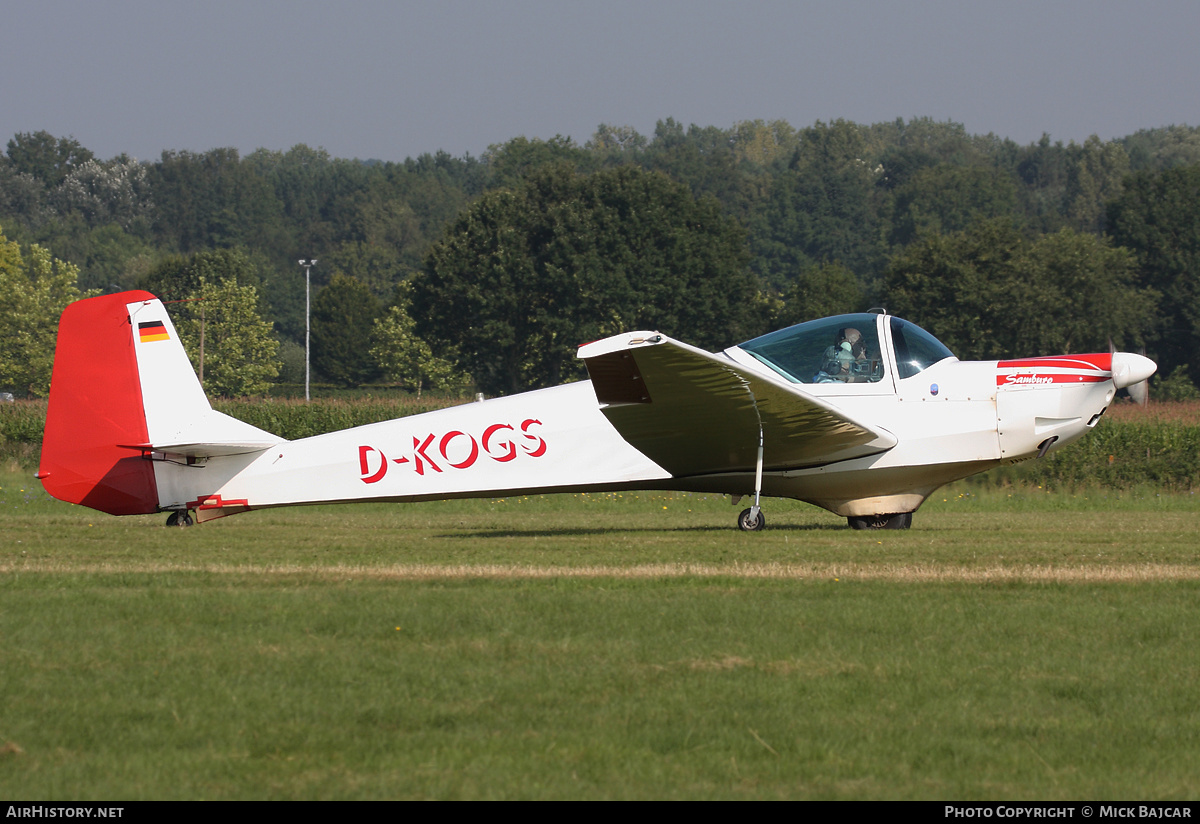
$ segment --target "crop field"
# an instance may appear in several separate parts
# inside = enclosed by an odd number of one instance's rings
[[[1188,492],[1063,492],[1027,487],[951,486],[926,503],[907,532],[854,532],[839,518],[795,502],[768,500],[768,530],[750,535],[734,529],[735,508],[719,496],[647,494],[568,495],[421,504],[299,508],[251,513],[187,529],[167,529],[163,517],[114,518],[50,500],[28,473],[8,472],[0,487],[0,797],[40,799],[675,798],[1194,799],[1200,764],[1200,609],[1199,504]]]

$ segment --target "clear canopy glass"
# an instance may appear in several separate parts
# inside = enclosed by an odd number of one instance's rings
[[[949,349],[932,335],[917,325],[893,316],[890,320],[891,335],[897,362],[897,377],[902,380],[913,376],[942,360],[955,357]]]
[[[816,320],[785,328],[740,344],[739,348],[792,382],[810,384],[876,383],[884,377],[887,367],[877,330],[877,314],[857,313]],[[948,357],[954,357],[950,350],[925,330],[903,319],[892,317],[888,319],[897,361],[898,379],[908,378]]]

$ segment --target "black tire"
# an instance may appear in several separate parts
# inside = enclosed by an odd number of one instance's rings
[[[912,512],[904,513],[882,514],[867,516],[851,516],[847,518],[850,527],[857,530],[878,530],[882,529],[897,530],[910,529],[912,522]]]
[[[167,520],[166,526],[171,527],[183,527],[192,526],[194,522],[189,512],[185,510],[183,511],[172,511]]]
[[[757,515],[753,515],[753,510],[748,508],[742,511],[738,517],[737,522],[738,528],[743,531],[760,531],[764,529],[765,525],[765,517],[760,508]]]

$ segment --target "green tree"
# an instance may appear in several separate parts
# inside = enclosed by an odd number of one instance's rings
[[[730,138],[734,152],[740,159],[756,165],[765,167],[792,154],[798,146],[798,133],[786,120],[779,119],[767,122],[760,119],[746,121],[740,121],[732,126]]]
[[[30,226],[40,221],[43,211],[42,205],[45,199],[45,186],[31,174],[17,171],[10,163],[0,161],[0,215],[11,221],[15,218],[19,219],[20,225]]]
[[[1048,134],[1044,134],[1038,142],[1018,150],[1014,162],[1014,169],[1023,185],[1018,189],[1026,223],[1035,229],[1042,231],[1055,231],[1064,225],[1062,210],[1065,202],[1071,164],[1070,152],[1061,141],[1052,142]]]
[[[302,232],[305,228],[322,221],[331,195],[339,188],[339,174],[348,173],[353,175],[356,187],[365,185],[369,172],[367,166],[345,161],[335,161],[324,149],[314,149],[299,143],[286,152],[257,149],[242,160],[243,165],[257,177],[269,183],[274,190],[287,218]]]
[[[845,120],[827,124],[820,123],[800,131],[800,141],[787,170],[776,177],[751,222],[751,244],[756,256],[755,267],[765,281],[783,288],[801,272],[824,263],[841,263],[862,279],[869,279],[883,262],[884,250],[874,195],[875,185],[881,170],[864,159],[866,145],[861,128]]]
[[[838,264],[825,264],[802,271],[783,293],[783,306],[777,317],[777,325],[791,325],[828,316],[863,310],[863,296],[857,279],[849,269]]]
[[[1027,243],[1021,274],[1025,282],[1044,283],[1051,291],[1050,303],[1041,307],[1029,306],[1029,343],[1041,354],[1106,352],[1110,341],[1124,351],[1136,351],[1145,344],[1157,310],[1159,292],[1139,285],[1135,257],[1130,250],[1113,245],[1112,240],[1089,233],[1064,229]]]
[[[637,132],[632,126],[611,126],[602,122],[585,146],[586,150],[601,157],[606,161],[621,162],[646,148],[648,142],[646,137]]]
[[[745,163],[735,150],[735,141],[730,132],[716,127],[702,127],[692,124],[685,130],[682,124],[671,118],[657,122],[654,139],[640,156],[643,167],[662,172],[675,180],[686,184],[696,198],[712,197],[721,205],[722,211],[744,222],[749,219],[763,184],[763,170],[753,164]]]
[[[1106,202],[1119,195],[1130,168],[1129,157],[1121,144],[1114,141],[1105,142],[1093,135],[1082,145],[1071,143],[1068,150],[1069,162],[1063,212],[1068,226],[1079,231],[1098,233],[1104,230]]]
[[[966,167],[948,164],[940,164],[914,172],[906,183],[895,189],[891,239],[894,245],[907,245],[921,232],[935,231],[945,233],[961,231],[982,220],[1013,215],[1017,208],[1017,192],[1015,184],[1009,176],[992,168]]]
[[[896,184],[905,182],[903,174],[896,180],[894,175],[904,169],[912,171],[925,166],[947,163],[962,166],[989,165],[994,147],[994,138],[990,135],[982,137],[968,134],[963,124],[952,121],[940,121],[927,117],[918,117],[905,122],[903,118],[861,127],[864,141],[864,158],[883,164],[888,179],[894,179]]]
[[[417,335],[415,322],[411,315],[411,284],[401,283],[398,288],[396,298],[381,317],[376,319],[373,331],[371,354],[377,363],[384,377],[421,396],[422,388],[460,390],[470,385],[470,377],[460,371],[452,360],[435,356],[429,344]]]
[[[579,343],[629,329],[657,329],[709,348],[726,347],[754,328],[750,311],[757,288],[747,272],[743,233],[712,199],[695,199],[686,188],[663,175],[625,166],[578,176],[570,166],[559,165],[528,176],[515,190],[490,192],[470,206],[431,251],[425,275],[415,283],[414,308],[419,333],[428,340],[454,347],[482,390],[494,395],[551,385],[581,373],[574,354]]]
[[[147,277],[159,259],[159,255],[149,243],[125,231],[114,223],[93,229],[78,237],[79,243],[76,251],[71,251],[70,244],[66,244],[68,257],[79,262],[81,270],[80,282],[82,287],[99,289],[103,291],[114,292],[133,288]]]
[[[1131,169],[1135,172],[1156,172],[1171,168],[1200,164],[1200,127],[1192,127],[1185,125],[1172,125],[1166,127],[1143,129],[1118,141],[1123,145],[1129,156]]]
[[[263,394],[280,372],[279,343],[274,337],[271,325],[258,312],[259,297],[254,286],[240,285],[233,276],[213,281],[201,275],[198,287],[173,314],[180,338],[208,394],[225,397],[238,397]]]
[[[258,173],[255,163],[242,163],[236,148],[219,148],[200,154],[189,152],[163,152],[160,162],[149,168],[149,181],[155,196],[157,220],[154,225],[160,243],[186,253],[205,249],[250,246],[260,249],[288,249],[289,254],[295,243],[287,234],[282,218],[283,209],[269,180]]]
[[[376,244],[359,241],[348,241],[337,246],[321,258],[328,271],[341,272],[368,286],[376,296],[382,298],[395,291],[399,277],[414,274],[407,271],[395,246],[387,243]]]
[[[566,163],[577,168],[588,161],[588,152],[579,146],[569,137],[558,135],[548,140],[532,139],[517,137],[503,144],[491,145],[484,154],[483,159],[490,173],[489,185],[494,188],[504,188],[516,186],[524,178],[548,166]]]
[[[61,215],[74,211],[82,214],[89,226],[117,225],[127,231],[137,229],[146,234],[153,216],[153,200],[150,194],[147,167],[125,156],[104,163],[93,159],[74,166],[51,195],[51,202]]]
[[[78,268],[69,263],[53,258],[45,248],[33,244],[25,257],[17,243],[8,240],[0,230],[0,385],[19,393],[37,397],[45,397],[49,390],[59,317],[69,303],[90,295],[77,289]]]
[[[1200,400],[1200,392],[1188,377],[1188,364],[1181,364],[1169,374],[1160,372],[1155,376],[1153,392],[1155,400],[1168,401],[1191,401]]]
[[[990,221],[950,235],[933,232],[921,236],[893,258],[887,270],[882,295],[883,305],[891,312],[921,325],[939,338],[963,360],[976,360],[1015,354],[1030,355],[1034,352],[1013,352],[1014,327],[1023,316],[1023,306],[1015,306],[1010,298],[1023,300],[1026,296],[1019,292],[1012,294],[1022,248],[1022,238],[1011,225],[1001,221]],[[1029,297],[1033,303],[1042,302],[1049,296],[1039,291]]]
[[[16,172],[29,174],[40,181],[49,189],[57,187],[73,169],[93,159],[94,155],[72,137],[56,138],[45,130],[33,133],[17,133],[7,144],[7,155],[9,163]]]
[[[373,332],[376,319],[382,315],[382,304],[361,281],[336,272],[327,285],[317,295],[312,304],[311,336],[313,365],[326,377],[347,388],[359,386],[379,376],[379,366],[371,353]]]
[[[169,257],[159,262],[140,285],[172,306],[171,310],[186,350],[207,391],[215,395],[231,397],[261,394],[279,373],[278,343],[270,323],[263,318],[259,287],[262,282],[260,267],[246,252],[236,249],[224,249]],[[203,366],[201,371],[201,329],[204,333]]]
[[[1139,344],[1154,307],[1154,293],[1137,285],[1132,256],[1103,238],[1067,230],[1029,242],[1004,219],[981,222],[960,233],[923,235],[893,259],[886,276],[884,298],[887,309],[927,328],[963,359],[978,360],[1016,356],[1064,354],[1106,350],[1109,338],[1128,348]]]
[[[166,257],[145,277],[140,286],[166,302],[181,301],[194,297],[199,291],[203,282],[218,283],[227,280],[233,280],[243,286],[252,286],[259,290],[263,282],[260,265],[246,251],[239,249],[221,249]]]

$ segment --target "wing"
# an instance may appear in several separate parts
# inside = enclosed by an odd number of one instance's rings
[[[727,359],[652,332],[631,332],[582,346],[578,356],[584,360],[603,413],[626,441],[676,477],[753,470],[756,464],[760,422],[763,434],[765,470],[781,470],[815,466],[883,452],[898,443],[891,433],[848,416],[830,404],[780,380],[755,373]]]

